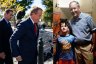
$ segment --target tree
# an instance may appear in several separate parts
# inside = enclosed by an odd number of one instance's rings
[[[19,0],[21,1],[17,0],[0,0],[0,9],[3,11],[7,9],[11,9],[9,8],[16,10],[16,11],[21,10],[25,10],[29,8],[30,8],[30,4],[32,4],[33,0]]]
[[[2,13],[0,16],[2,16],[3,12],[7,9],[13,9],[14,15],[17,15],[15,14],[19,11],[26,11],[29,7],[30,9],[30,4],[34,3],[33,2],[33,0],[0,0],[0,9]],[[15,21],[15,17],[13,19],[14,23],[17,23]]]
[[[53,0],[43,0],[42,4],[43,3],[46,7],[46,11],[45,9],[43,20],[48,23],[49,22],[53,23],[52,22],[53,18],[53,13],[52,15],[53,11]]]
[[[7,9],[13,9],[15,15],[18,11],[23,11],[21,10],[26,11],[29,7],[30,9],[30,4],[32,4],[33,0],[19,0],[21,1],[17,0],[0,0],[0,8],[1,12],[3,12]],[[1,13],[1,15],[2,15],[2,14]]]

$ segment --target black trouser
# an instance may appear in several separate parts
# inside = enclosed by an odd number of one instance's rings
[[[19,61],[18,64],[37,64],[37,56],[37,55],[33,57],[35,58],[32,58],[28,57],[30,58],[26,57],[24,57],[26,58],[22,57],[22,61]]]
[[[8,64],[13,64],[13,59],[11,54],[11,50],[7,48],[8,49],[4,51],[6,52],[4,52],[6,56],[5,55],[5,59],[0,59],[0,64],[5,64],[3,63]]]
[[[6,58],[4,59],[0,59],[0,64],[5,64],[3,63],[8,64],[13,64],[13,61],[11,56],[10,55],[6,55]]]
[[[34,63],[33,61],[29,61],[21,60],[23,61],[19,61],[18,64],[37,64],[37,60],[34,60]]]

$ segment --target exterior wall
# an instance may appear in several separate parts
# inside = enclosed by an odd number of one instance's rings
[[[92,9],[92,16],[95,22],[96,22],[96,0],[93,0],[92,3],[93,3],[92,6],[93,4]]]
[[[69,9],[68,9],[69,7],[68,7],[70,1],[72,1],[72,0],[67,0],[66,2],[65,0],[53,0],[53,10],[54,12],[60,12],[61,13],[61,18],[67,18],[67,19],[70,19],[72,17],[70,12]],[[96,0],[75,0],[78,1],[80,3],[81,9],[82,12],[85,12],[91,15],[96,23]],[[67,4],[65,4],[65,6],[64,6],[64,3],[67,3]],[[61,5],[60,2],[62,2]],[[57,7],[56,7],[56,4],[57,4]],[[62,4],[63,3],[63,4]],[[68,5],[67,5],[68,4]]]

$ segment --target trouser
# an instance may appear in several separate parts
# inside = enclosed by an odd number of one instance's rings
[[[22,57],[22,61],[19,61],[18,64],[37,64],[37,55],[35,55],[34,58],[30,58],[29,56],[29,58],[27,57],[23,58],[25,57]]]
[[[96,64],[96,50],[93,51],[94,62],[92,63]]]
[[[6,55],[6,58],[4,59],[0,59],[0,64],[13,64],[13,61],[11,56],[10,55]]]
[[[67,60],[59,59],[58,64],[74,64],[76,63],[72,60],[74,59],[70,60]]]
[[[76,46],[75,50],[76,54],[76,63],[79,64],[93,64],[93,54],[91,50],[92,48],[92,44],[89,44],[85,46]]]
[[[31,61],[21,60],[23,61],[19,61],[18,64],[37,64],[37,60]]]

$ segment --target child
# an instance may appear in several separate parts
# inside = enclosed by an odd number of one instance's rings
[[[72,44],[75,38],[72,34],[71,36],[71,28],[67,20],[68,19],[61,19],[61,27],[60,36],[58,37],[58,41],[61,45],[61,51],[59,57],[59,61],[57,61],[57,64],[75,64],[74,60],[73,59],[74,56],[72,47],[71,43]]]

